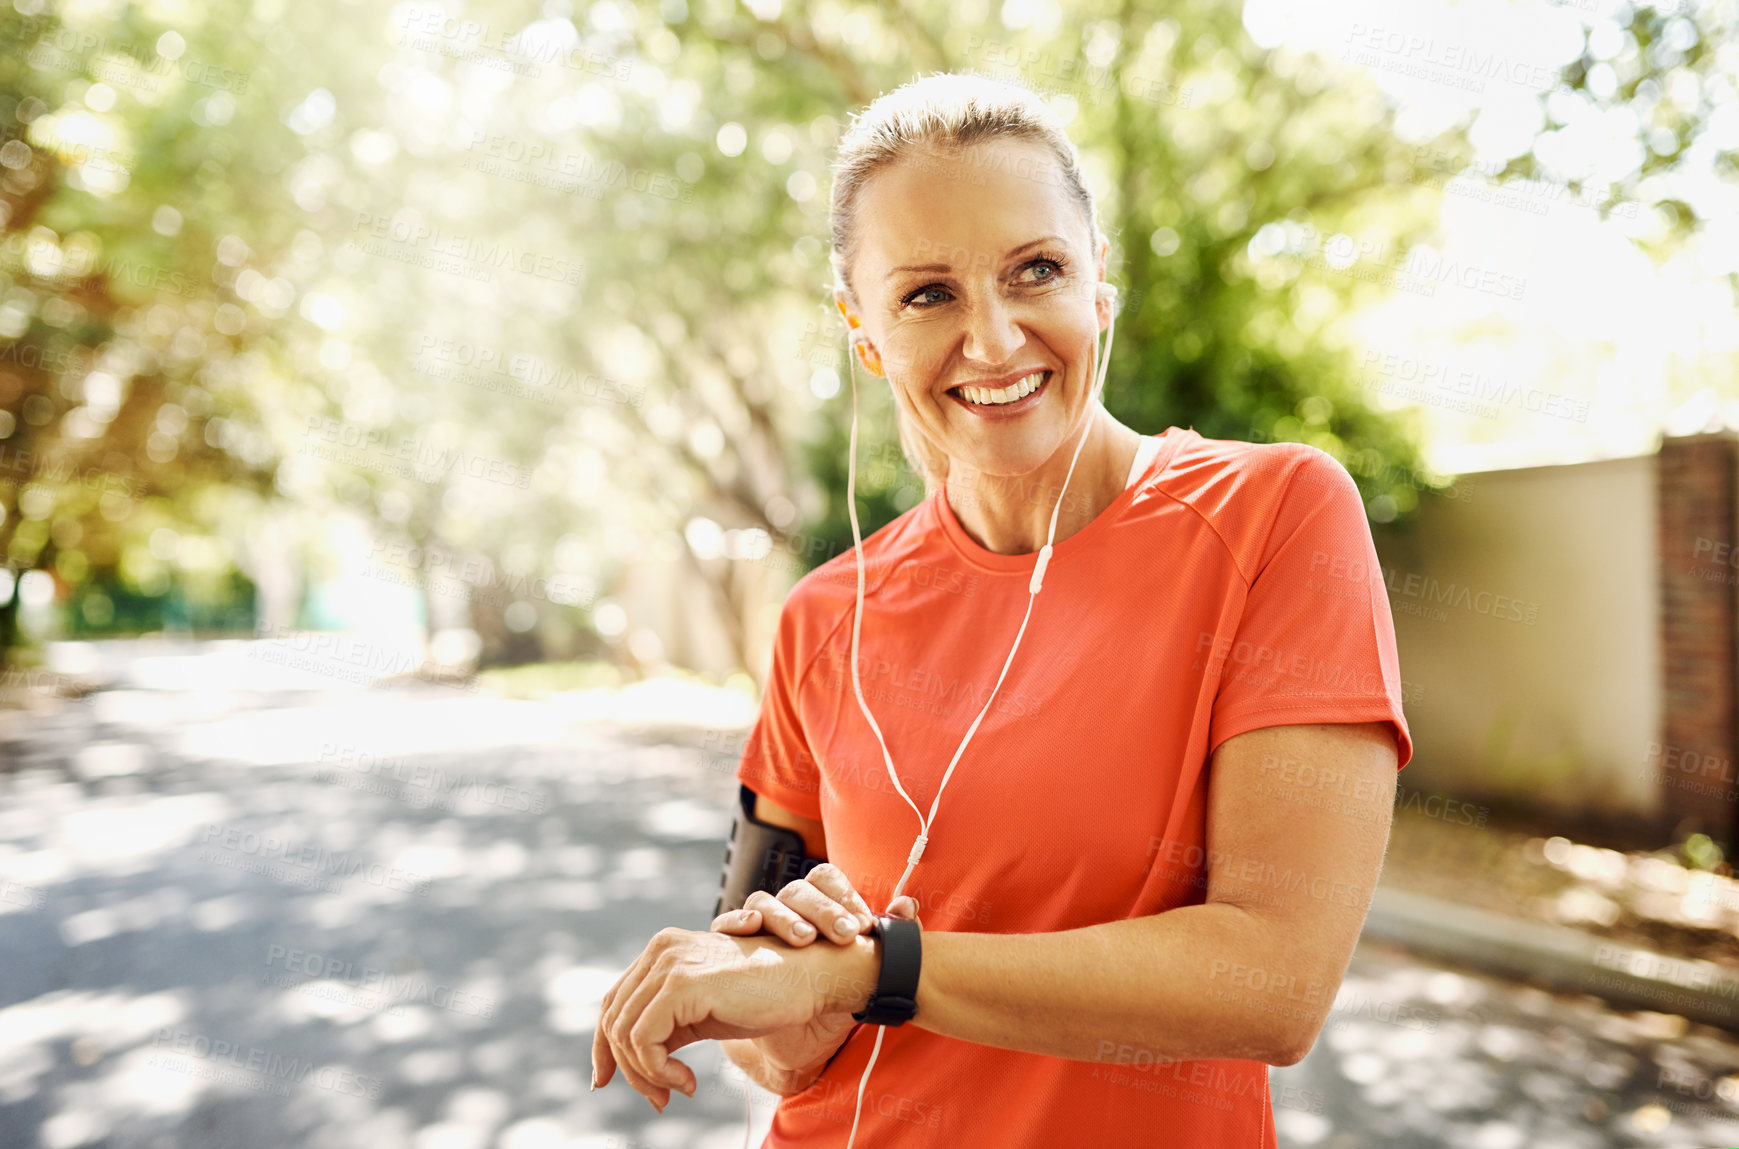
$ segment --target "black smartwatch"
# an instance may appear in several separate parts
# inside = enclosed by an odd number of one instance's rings
[[[870,932],[880,939],[881,965],[877,985],[864,1010],[853,1014],[854,1020],[882,1026],[899,1026],[912,1019],[917,1011],[916,996],[921,966],[921,928],[916,921],[876,914]]]

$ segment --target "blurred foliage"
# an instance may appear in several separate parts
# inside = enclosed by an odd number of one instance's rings
[[[1652,225],[1639,241],[1655,258],[1666,259],[1709,226],[1714,210],[1730,225],[1730,208],[1699,185],[1704,170],[1718,183],[1732,183],[1739,174],[1739,7],[1730,0],[1698,0],[1686,3],[1622,4],[1590,28],[1580,57],[1564,70],[1561,85],[1541,97],[1544,125],[1531,150],[1507,165],[1501,175],[1564,180],[1578,198],[1599,205],[1603,216],[1633,203],[1645,205]],[[1617,183],[1591,179],[1579,170],[1586,159],[1581,153],[1594,126],[1631,147],[1635,167]]]
[[[1721,846],[1706,834],[1695,833],[1688,836],[1681,846],[1681,852],[1691,867],[1702,870],[1715,870],[1723,865],[1724,858]]]
[[[1028,84],[1074,111],[1071,134],[1082,151],[1112,246],[1107,276],[1122,287],[1122,304],[1105,393],[1106,406],[1142,434],[1189,426],[1209,438],[1304,441],[1323,448],[1349,468],[1379,522],[1409,512],[1436,480],[1424,473],[1414,436],[1403,417],[1374,411],[1363,402],[1350,352],[1333,331],[1333,322],[1383,292],[1379,285],[1332,268],[1322,257],[1323,242],[1338,233],[1377,230],[1401,250],[1429,234],[1441,193],[1389,179],[1390,168],[1407,162],[1418,148],[1396,138],[1381,96],[1371,85],[1336,85],[1320,61],[1251,44],[1234,5],[1195,2],[1156,9],[1124,5],[1114,19],[1094,19],[1094,9],[1069,10],[1059,34],[1012,33],[991,20],[908,11],[898,25],[908,39],[886,53],[893,70],[874,79],[878,90],[909,78],[908,57],[925,70],[967,69]],[[860,448],[860,514],[865,536],[922,495],[922,484],[884,439]],[[833,496],[813,533],[825,540],[819,559],[851,546],[843,500],[844,416],[821,429],[810,450],[810,467]],[[1471,152],[1458,132],[1423,144],[1464,162]]]
[[[32,570],[52,576],[60,600],[71,598],[73,631],[251,623],[252,590],[236,574],[234,546],[221,530],[270,488],[268,457],[239,437],[269,392],[254,377],[260,334],[284,308],[267,305],[281,290],[249,269],[254,254],[232,229],[270,234],[272,223],[253,214],[250,165],[232,165],[235,136],[211,137],[236,111],[237,71],[249,67],[250,44],[221,44],[225,69],[196,71],[211,49],[141,19],[131,7],[118,14],[84,12],[78,21],[20,13],[23,3],[0,11],[0,124],[0,553],[8,570],[6,590]],[[21,592],[0,605],[0,651],[16,641]]]
[[[1466,158],[1462,133],[1407,144],[1373,85],[1328,60],[1253,45],[1230,2],[1103,6],[700,0],[544,0],[541,18],[515,7],[360,6],[221,0],[196,8],[13,0],[0,30],[0,554],[10,572],[48,571],[73,633],[128,627],[231,625],[251,608],[266,627],[296,623],[312,582],[426,596],[429,628],[475,628],[487,663],[546,657],[696,664],[706,619],[744,665],[778,577],[849,546],[842,496],[848,384],[827,260],[828,160],[848,115],[915,74],[958,68],[1021,78],[1059,97],[1098,194],[1123,301],[1106,403],[1143,433],[1183,424],[1211,437],[1312,441],[1349,466],[1378,521],[1405,515],[1426,486],[1409,426],[1363,405],[1339,321],[1388,290],[1322,258],[1330,237],[1376,233],[1400,249],[1430,234],[1441,192],[1398,177],[1415,145]],[[1626,8],[1616,51],[1603,31],[1546,104],[1569,116],[1571,98],[1648,105],[1649,166],[1669,165],[1713,112],[1718,85],[1679,77],[1711,67],[1715,5],[1675,23]],[[922,494],[899,454],[888,397],[866,385],[858,480],[866,535]],[[17,593],[0,610],[0,647],[14,641]]]

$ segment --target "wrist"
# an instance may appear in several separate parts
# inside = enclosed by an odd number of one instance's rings
[[[877,978],[871,994],[862,1008],[853,1012],[854,1020],[880,1026],[899,1026],[911,1021],[915,1015],[915,1001],[922,965],[922,931],[918,921],[878,915],[873,933],[877,936]]]
[[[720,1041],[726,1056],[749,1078],[768,1091],[780,1096],[789,1096],[801,1092],[814,1082],[832,1052],[822,1056],[803,1066],[789,1066],[771,1047],[768,1037],[750,1039],[736,1039]]]
[[[881,940],[869,935],[858,935],[849,946],[830,947],[833,960],[826,986],[827,1011],[832,1012],[855,1013],[863,1010],[874,994],[881,971]]]

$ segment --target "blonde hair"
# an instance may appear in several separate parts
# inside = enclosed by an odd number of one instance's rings
[[[1095,203],[1082,174],[1079,155],[1060,118],[1037,93],[1021,85],[968,72],[932,74],[881,95],[853,119],[836,149],[830,205],[831,263],[836,287],[858,311],[848,269],[856,250],[857,203],[870,176],[921,149],[950,154],[996,139],[1030,140],[1046,147],[1057,161],[1061,186],[1082,208],[1094,245],[1105,238],[1099,227]],[[901,448],[909,464],[923,478],[927,495],[941,488],[948,474],[948,456],[902,415],[896,403]]]

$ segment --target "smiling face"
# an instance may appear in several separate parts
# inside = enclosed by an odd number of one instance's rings
[[[1108,305],[1095,301],[1094,287],[1103,274],[1106,245],[1095,252],[1085,211],[1069,193],[1051,151],[1035,141],[1002,138],[950,153],[920,151],[873,174],[858,198],[850,278],[859,311],[843,305],[874,346],[863,365],[890,380],[900,412],[953,461],[991,475],[1023,475],[1043,466],[1060,452],[1066,464],[1090,408],[1097,334],[1109,319]]]

